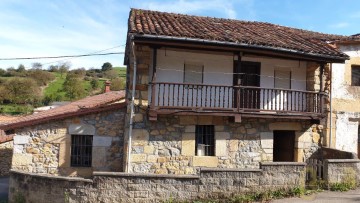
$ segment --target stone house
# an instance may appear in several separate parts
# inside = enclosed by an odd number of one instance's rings
[[[14,145],[11,168],[15,170],[32,173],[38,173],[65,176],[78,176],[87,177],[92,176],[93,170],[102,171],[123,171],[123,147],[124,121],[126,110],[125,95],[125,91],[111,91],[102,94],[85,98],[56,108],[19,118],[11,122],[2,125],[1,128],[6,132],[10,132],[14,134],[13,141]]]
[[[357,153],[360,159],[360,133],[359,129],[360,113],[360,108],[359,104],[360,100],[360,45],[360,34],[357,34],[344,39],[333,42],[333,44],[336,48],[351,57],[342,64],[337,64],[339,63],[332,64],[331,74],[332,78],[331,93],[331,110],[332,114],[331,119],[331,130],[329,133],[332,139],[331,146],[337,149],[354,153]]]
[[[332,35],[308,31],[266,23],[241,21],[132,9],[129,16],[127,45],[124,63],[127,67],[127,86],[128,112],[125,124],[125,135],[130,147],[126,152],[126,171],[140,173],[173,174],[196,174],[199,167],[226,168],[258,168],[260,162],[305,162],[310,158],[316,158],[320,147],[329,145],[328,129],[329,115],[330,69],[333,63],[341,64],[348,59],[347,55],[329,44],[329,41],[343,40],[344,36]]]

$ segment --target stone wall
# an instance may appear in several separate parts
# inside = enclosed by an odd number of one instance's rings
[[[16,129],[14,139],[14,153],[12,161],[12,168],[26,172],[39,173],[43,173],[72,176],[91,176],[93,170],[114,171],[122,171],[123,155],[123,141],[125,109],[115,110],[62,120],[49,122],[20,129]],[[82,134],[93,135],[93,140],[92,167],[70,167],[70,160],[71,134]]]
[[[324,170],[324,178],[327,182],[328,184],[339,183],[348,183],[354,181],[355,181],[356,185],[360,186],[360,160],[356,159],[327,159],[326,161],[325,159]]]
[[[13,152],[13,141],[6,141],[8,142],[0,143],[0,177],[3,176],[7,176],[9,175],[9,171],[11,167],[12,158]]]
[[[163,116],[159,115],[156,122],[147,120],[145,116],[135,120],[132,139],[131,168],[132,172],[141,173],[170,174],[196,174],[199,167],[234,168],[258,168],[260,162],[269,161],[273,161],[273,130],[291,130],[295,131],[294,161],[300,162],[304,162],[309,158],[316,158],[321,141],[321,126],[312,124],[308,121],[295,121],[291,122],[281,119],[243,119],[241,123],[234,123],[227,117],[205,116]],[[215,156],[195,156],[195,125],[215,125]]]
[[[14,200],[16,196],[24,196],[27,202],[85,202],[159,202],[171,199],[176,200],[210,199],[219,199],[250,192],[259,192],[279,189],[281,188],[288,189],[296,187],[304,187],[305,179],[305,163],[263,163],[260,169],[243,170],[209,169],[203,168],[198,175],[166,175],[144,174],[133,174],[106,172],[95,172],[92,180],[58,177],[29,174],[21,172],[12,172],[10,182],[10,203]]]

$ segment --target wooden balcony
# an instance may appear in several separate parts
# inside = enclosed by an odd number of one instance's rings
[[[213,85],[201,84],[170,83],[168,82],[157,82],[152,84],[152,90],[150,110],[150,119],[155,120],[158,114],[203,115],[233,116],[238,119],[242,117],[278,117],[298,119],[318,119],[324,116],[324,101],[327,97],[326,93],[320,92],[305,91],[286,89],[267,88],[261,87],[239,86]]]

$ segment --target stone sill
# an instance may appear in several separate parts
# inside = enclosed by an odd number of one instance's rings
[[[60,180],[68,181],[72,182],[76,182],[80,181],[82,182],[93,183],[93,181],[92,180],[78,177],[71,177],[59,176],[47,174],[40,174],[25,172],[12,169],[11,168],[10,173],[11,173],[23,175],[27,175],[35,177],[44,178]]]
[[[153,174],[137,173],[133,173],[115,172],[109,172],[95,171],[97,172],[93,172],[93,176],[108,176],[127,177],[134,177],[153,178],[167,178],[186,179],[198,179],[201,178],[197,175],[182,175],[164,174]]]
[[[304,166],[307,164],[303,162],[260,162],[260,167],[263,166]]]
[[[262,171],[261,169],[251,168],[253,169],[249,168],[213,168],[203,167],[201,168],[200,169],[200,173],[203,172],[260,172]]]
[[[326,159],[325,161],[329,163],[360,163],[360,160],[358,159]]]

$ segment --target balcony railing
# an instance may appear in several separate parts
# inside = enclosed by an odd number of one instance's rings
[[[268,88],[261,87],[239,86],[214,85],[200,84],[171,83],[165,82],[157,82],[152,84],[152,96],[151,107],[153,110],[164,109],[190,110],[205,111],[221,111],[271,113],[298,113],[323,114],[323,100],[328,96],[324,93],[286,89]]]

